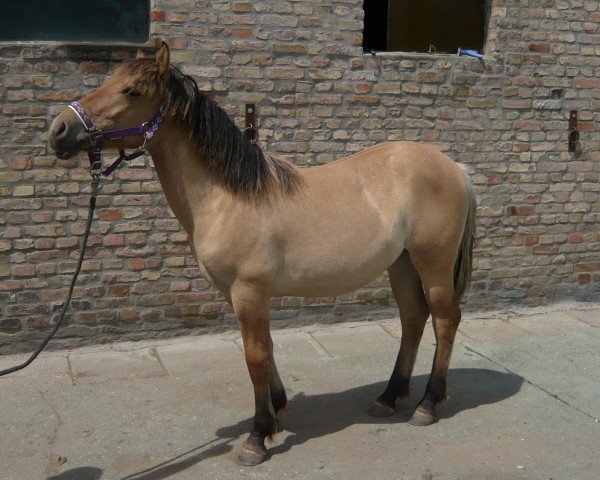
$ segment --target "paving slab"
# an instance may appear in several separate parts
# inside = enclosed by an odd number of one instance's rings
[[[530,317],[540,312],[489,318],[479,325],[465,322],[465,335],[458,335],[448,379],[450,399],[438,408],[439,422],[429,427],[413,427],[406,422],[425,390],[434,350],[432,342],[423,341],[416,364],[410,396],[397,403],[397,412],[390,418],[376,419],[367,416],[367,406],[384,388],[399,347],[398,319],[325,327],[312,326],[274,332],[275,357],[290,400],[266,463],[251,469],[234,464],[234,453],[251,428],[254,399],[242,353],[232,334],[65,351],[55,357],[71,361],[73,378],[54,360],[43,363],[25,375],[0,378],[0,480],[124,480],[276,478],[302,479],[511,480],[600,479],[600,425],[598,421],[600,330],[576,317],[581,312],[556,308],[554,328],[540,328],[523,318],[530,331],[512,324],[515,317]],[[0,359],[10,365],[16,357]]]
[[[349,325],[324,328],[319,328],[311,333],[312,337],[320,344],[329,355],[335,358],[340,357],[362,357],[366,356],[371,357],[378,355],[384,352],[397,352],[399,345],[398,340],[378,324],[368,324],[366,325]]]
[[[156,349],[157,354],[168,373],[172,375],[193,374],[210,371],[219,371],[220,369],[232,367],[236,369],[235,365],[243,364],[244,360],[243,352],[233,340],[225,340],[218,338],[208,338],[204,341],[199,341],[182,343],[180,342],[165,346],[161,346]]]
[[[46,376],[51,377],[70,376],[69,363],[66,355],[47,354],[41,353],[29,366],[9,375],[12,377],[29,378]],[[13,355],[11,356],[0,356],[0,370],[5,369],[19,365],[27,361],[30,355]]]
[[[475,352],[517,374],[536,386],[595,419],[600,419],[600,340],[600,330],[586,325],[579,330],[573,330],[568,334],[563,331],[544,335],[529,335],[507,342],[480,342],[476,344],[468,341],[464,344]]]
[[[521,337],[528,332],[516,325],[506,320],[491,318],[493,319],[477,319],[462,321],[459,326],[459,333],[473,340],[478,341],[492,340],[497,341],[507,339],[512,339]]]
[[[584,310],[569,310],[565,312],[565,313],[574,318],[576,318],[592,326],[600,328],[600,309],[586,309]]]
[[[331,358],[330,353],[326,351],[322,345],[307,331],[292,331],[294,332],[279,331],[272,334],[274,346],[274,354],[278,368],[286,367],[289,364],[293,370],[300,358],[304,364],[311,364],[316,365],[321,364],[323,360]]]
[[[112,351],[88,353],[79,353],[70,355],[69,358],[74,378],[77,383],[88,384],[102,383],[108,381],[141,377],[146,378],[166,375],[165,369],[160,362],[154,347],[130,351]]]
[[[509,323],[530,333],[563,332],[591,328],[588,324],[572,316],[566,311],[558,310],[560,311],[549,312],[535,315],[517,316],[510,318]]]

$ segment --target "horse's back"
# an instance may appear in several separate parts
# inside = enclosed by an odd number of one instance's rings
[[[468,204],[468,181],[462,168],[448,156],[434,147],[420,143],[403,141],[382,143],[328,164],[303,171],[306,179],[311,188],[311,195],[321,196],[313,190],[323,191],[322,195],[335,197],[337,193],[344,197],[349,194],[367,198],[384,223],[390,225],[399,219],[408,224],[412,224],[432,212],[438,212],[443,215],[462,217]]]

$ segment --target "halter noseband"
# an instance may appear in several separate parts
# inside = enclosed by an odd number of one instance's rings
[[[86,130],[90,135],[90,141],[92,145],[92,149],[88,154],[93,171],[101,172],[105,176],[109,175],[125,160],[131,160],[143,155],[146,151],[146,143],[153,138],[165,117],[161,109],[151,120],[135,127],[111,130],[103,132],[97,128],[83,107],[79,102],[72,102],[69,106],[77,116],[84,126]],[[119,149],[119,156],[106,170],[101,170],[101,153],[103,140],[113,140],[138,135],[142,135],[144,140],[141,146],[130,154],[126,154],[123,149]]]

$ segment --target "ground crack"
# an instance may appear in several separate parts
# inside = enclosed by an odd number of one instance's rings
[[[535,383],[491,358],[485,355],[471,347],[463,343],[461,344],[466,350],[498,366],[507,372],[520,378],[524,382],[541,391],[565,405],[573,409],[591,419],[597,423],[600,422],[600,419],[573,405],[556,394]]]
[[[47,399],[44,391],[40,390],[38,391],[43,402],[45,404],[49,407],[53,415],[56,417],[57,423],[53,431],[50,436],[49,447],[50,445],[50,453],[46,470],[46,475],[49,477],[60,473],[59,463],[57,461],[57,457],[53,451],[54,442],[57,440],[59,432],[64,423],[58,409]]]

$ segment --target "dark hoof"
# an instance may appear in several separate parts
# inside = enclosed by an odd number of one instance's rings
[[[236,454],[236,463],[242,466],[255,466],[260,464],[266,459],[267,455],[267,450],[264,446],[252,445],[247,445],[245,442],[238,450]]]
[[[367,411],[368,415],[372,417],[379,418],[383,418],[391,416],[395,413],[395,409],[388,405],[378,402],[380,401],[375,401],[369,407]]]
[[[418,407],[413,414],[408,423],[415,426],[427,426],[432,424],[436,422],[436,418],[435,413],[428,410]]]

